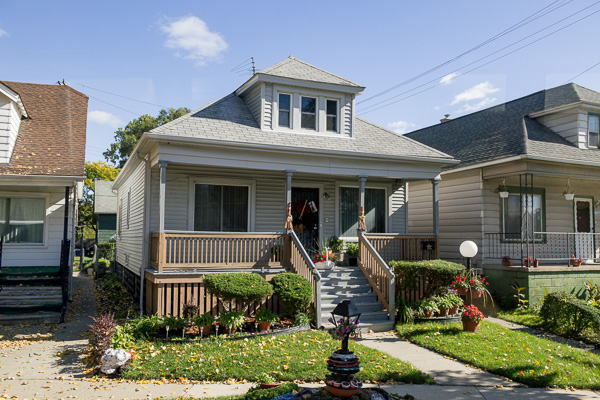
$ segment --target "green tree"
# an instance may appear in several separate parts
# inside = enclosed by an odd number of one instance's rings
[[[182,116],[190,112],[188,108],[183,107],[176,109],[161,110],[156,118],[146,114],[128,123],[125,128],[119,128],[115,133],[115,142],[111,144],[109,149],[103,153],[106,160],[120,168],[124,165],[142,134]]]
[[[94,186],[96,180],[113,181],[119,173],[120,169],[101,161],[93,162],[87,161],[84,168],[85,174],[83,197],[79,202],[78,217],[78,225],[85,225],[84,238],[94,238],[96,231],[96,221],[94,217]]]

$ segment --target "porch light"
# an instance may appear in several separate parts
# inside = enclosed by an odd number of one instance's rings
[[[502,183],[497,189],[500,196],[500,198],[508,198],[509,194],[508,190],[506,188],[505,184],[505,180],[503,177]]]
[[[564,192],[563,193],[564,196],[567,201],[573,201],[574,197],[574,194],[570,184],[570,178],[568,178],[567,184]]]
[[[347,326],[350,324],[359,324],[359,318],[361,314],[355,305],[349,300],[344,300],[337,305],[331,313],[332,316],[331,321],[334,325],[336,329],[342,326]],[[348,348],[348,337],[342,340],[342,348],[340,353],[345,354],[349,353]]]
[[[477,245],[472,241],[465,241],[461,243],[459,250],[461,254],[467,261],[467,269],[470,270],[471,268],[471,259],[477,255],[478,249]]]

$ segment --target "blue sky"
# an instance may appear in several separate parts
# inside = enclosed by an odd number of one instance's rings
[[[0,80],[52,84],[61,79],[89,96],[86,160],[103,160],[102,153],[112,141],[116,129],[142,114],[158,115],[160,106],[198,108],[231,92],[251,76],[247,71],[231,72],[233,68],[253,56],[258,69],[265,68],[291,55],[365,86],[366,90],[357,100],[357,113],[361,117],[401,133],[438,123],[445,113],[454,117],[564,83],[600,61],[596,37],[600,37],[600,0],[495,1],[384,1],[311,1],[299,2],[269,1],[106,1],[99,2],[65,1],[15,1],[0,14],[0,49],[3,55]],[[458,56],[533,15],[537,18],[427,75],[378,97],[373,96]],[[578,84],[600,91],[600,65],[573,80]],[[495,61],[490,61],[551,33],[551,35]],[[103,93],[108,92],[153,104],[146,104]]]

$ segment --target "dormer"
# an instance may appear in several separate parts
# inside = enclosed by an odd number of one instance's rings
[[[355,106],[355,97],[363,92],[364,87],[290,56],[290,57],[266,69],[256,73],[234,93],[245,100],[262,130],[271,131],[291,132],[310,135],[314,134],[353,137]]]
[[[0,84],[0,164],[5,164],[9,163],[11,157],[15,146],[22,119],[27,118],[27,113],[19,95],[1,83]]]

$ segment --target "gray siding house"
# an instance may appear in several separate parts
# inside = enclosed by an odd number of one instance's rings
[[[321,296],[337,299],[336,295],[328,292],[324,279],[311,260],[309,255],[321,248],[324,241],[333,236],[350,241],[362,241],[362,271],[366,275],[365,288],[377,294],[380,309],[393,309],[393,277],[376,248],[387,250],[389,257],[431,258],[436,256],[435,247],[423,251],[421,241],[436,242],[434,229],[419,235],[407,235],[406,184],[411,181],[424,181],[432,189],[442,167],[454,163],[452,157],[422,144],[355,117],[355,99],[364,87],[289,56],[283,61],[257,73],[231,94],[143,135],[112,187],[118,192],[117,261],[130,288],[138,294],[147,312],[173,314],[180,313],[182,302],[193,298],[200,303],[206,299],[201,283],[202,275],[209,272],[244,271],[261,273],[267,277],[286,270],[301,274],[313,283],[315,308],[320,319]],[[357,233],[362,215],[365,223],[362,236]]]
[[[581,292],[584,281],[600,278],[600,241],[596,229],[600,207],[600,156],[599,143],[600,93],[572,83],[541,91],[512,101],[410,133],[405,136],[454,156],[461,162],[442,171],[439,192],[440,256],[445,259],[462,261],[458,249],[463,240],[474,240],[480,248],[475,262],[492,281],[498,295],[512,295],[511,284],[518,281],[527,288],[530,300],[536,302],[544,293],[544,289]],[[432,224],[428,200],[431,196],[426,185],[419,183],[409,183],[409,231],[416,232],[431,229]],[[572,267],[571,258],[583,259],[582,266]],[[513,266],[501,265],[504,256],[510,257]],[[530,258],[538,261],[539,268],[526,262]]]
[[[112,237],[116,235],[117,203],[117,198],[116,191],[113,191],[113,181],[96,181],[94,184],[94,213],[96,216],[96,225],[97,229],[96,234],[96,243],[106,243],[110,241]]]

